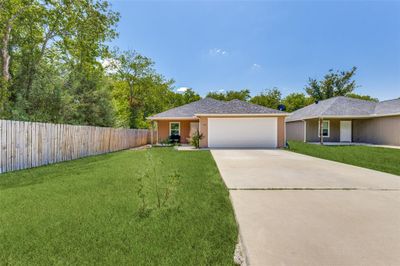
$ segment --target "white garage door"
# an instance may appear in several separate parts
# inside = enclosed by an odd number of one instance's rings
[[[209,147],[216,148],[220,147],[222,148],[226,147],[261,148],[273,148],[277,147],[277,117],[266,118],[208,118],[208,143]]]

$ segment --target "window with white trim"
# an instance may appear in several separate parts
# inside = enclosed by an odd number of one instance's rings
[[[180,122],[170,122],[170,136],[180,136]]]
[[[328,120],[323,120],[322,125],[322,133],[323,137],[329,137],[330,135],[330,121]],[[318,127],[318,137],[320,137],[320,122],[319,120]]]

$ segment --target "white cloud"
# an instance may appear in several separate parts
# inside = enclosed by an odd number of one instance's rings
[[[209,50],[209,55],[214,56],[227,56],[228,54],[228,52],[222,49],[218,48],[214,48]]]
[[[187,90],[191,88],[188,87],[181,87],[177,89],[176,88],[176,92],[183,93],[187,91]]]
[[[221,89],[217,90],[210,90],[211,93],[223,93],[226,91],[224,89]]]
[[[254,63],[251,68],[254,70],[260,70],[262,68],[261,65],[260,65],[256,63]]]

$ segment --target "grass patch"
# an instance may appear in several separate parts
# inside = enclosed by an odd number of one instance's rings
[[[213,158],[208,151],[188,152],[179,152],[169,148],[160,148],[143,151],[126,151],[76,160],[38,168],[0,175],[0,260],[2,264],[17,265],[82,265],[87,264],[106,265],[232,265],[234,249],[237,238],[237,229],[228,193],[221,179]],[[163,199],[168,190],[168,199],[158,208],[156,187]],[[145,201],[146,215],[140,215],[143,207],[143,197]],[[176,180],[170,184],[169,179],[174,171],[172,175]]]
[[[400,175],[400,149],[383,148],[379,147],[359,146],[324,146],[294,141],[289,141],[289,150],[295,152],[312,156],[344,163],[380,171]]]

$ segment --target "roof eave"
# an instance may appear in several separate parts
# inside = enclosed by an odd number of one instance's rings
[[[150,120],[195,120],[199,118],[195,116],[191,117],[157,117],[151,116],[153,117],[148,117],[145,119]]]
[[[210,117],[221,116],[232,117],[236,116],[247,117],[255,117],[253,116],[267,117],[286,116],[291,115],[288,113],[252,113],[254,114],[248,113],[242,114],[238,113],[234,114],[218,113],[212,114],[202,113],[200,114],[195,114],[195,116],[200,117],[205,117],[203,116]]]
[[[392,116],[396,116],[400,115],[400,113],[392,113],[390,114],[380,114],[360,115],[324,115],[308,117],[304,117],[295,119],[288,119],[287,122],[291,122],[300,121],[311,119],[317,119],[322,118],[331,119],[340,118],[349,119],[354,118],[352,119],[363,118],[374,118]]]

